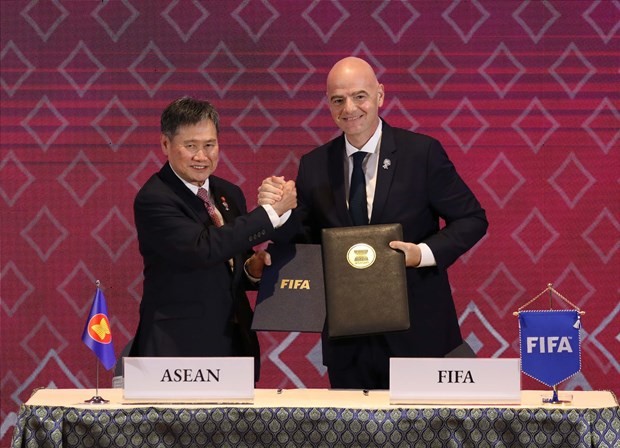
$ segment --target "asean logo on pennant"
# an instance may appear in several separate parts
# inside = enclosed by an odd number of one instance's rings
[[[87,325],[88,331],[88,336],[98,343],[105,344],[109,344],[112,340],[112,336],[108,319],[106,315],[100,313],[92,316],[89,321]]]
[[[114,351],[110,322],[108,316],[107,304],[103,293],[98,284],[95,296],[82,333],[82,340],[97,356],[101,361],[105,368],[109,371],[116,363],[116,359]]]

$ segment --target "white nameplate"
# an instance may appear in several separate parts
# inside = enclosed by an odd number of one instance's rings
[[[390,404],[436,404],[457,403],[480,404],[519,404],[521,399],[521,378],[518,358],[505,359],[477,358],[390,358]]]
[[[130,400],[192,400],[221,403],[252,403],[254,398],[254,358],[250,357],[133,357],[124,357],[124,383],[123,398]]]

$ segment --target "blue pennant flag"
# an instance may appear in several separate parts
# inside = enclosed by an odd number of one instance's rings
[[[106,300],[100,288],[97,288],[93,303],[82,335],[82,340],[97,356],[108,371],[115,366],[116,360],[112,339],[111,329],[109,321]]]
[[[580,371],[581,364],[580,349],[580,323],[578,311],[574,310],[549,310],[545,311],[519,311],[520,351],[522,372],[548,386],[552,387],[574,375]]]

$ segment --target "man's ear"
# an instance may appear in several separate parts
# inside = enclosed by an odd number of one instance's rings
[[[162,151],[165,155],[168,155],[170,149],[171,143],[170,139],[166,135],[162,133],[160,136],[160,143]]]
[[[384,100],[384,86],[381,84],[379,84],[378,93],[377,91],[378,99],[378,105],[380,108],[383,104]]]

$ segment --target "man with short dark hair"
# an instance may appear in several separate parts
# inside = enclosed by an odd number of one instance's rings
[[[255,287],[262,274],[263,266],[270,263],[269,255],[264,250],[253,254],[252,247],[269,239],[289,211],[296,206],[296,192],[292,181],[285,185],[280,201],[272,206],[260,206],[248,213],[244,196],[239,187],[213,174],[219,160],[219,116],[214,107],[207,101],[184,97],[171,103],[162,113],[160,145],[168,160],[159,172],[153,175],[138,192],[133,206],[140,252],[144,261],[144,283],[139,323],[130,356],[254,356],[258,380],[260,355],[256,334],[250,328],[252,313],[245,291]]]

